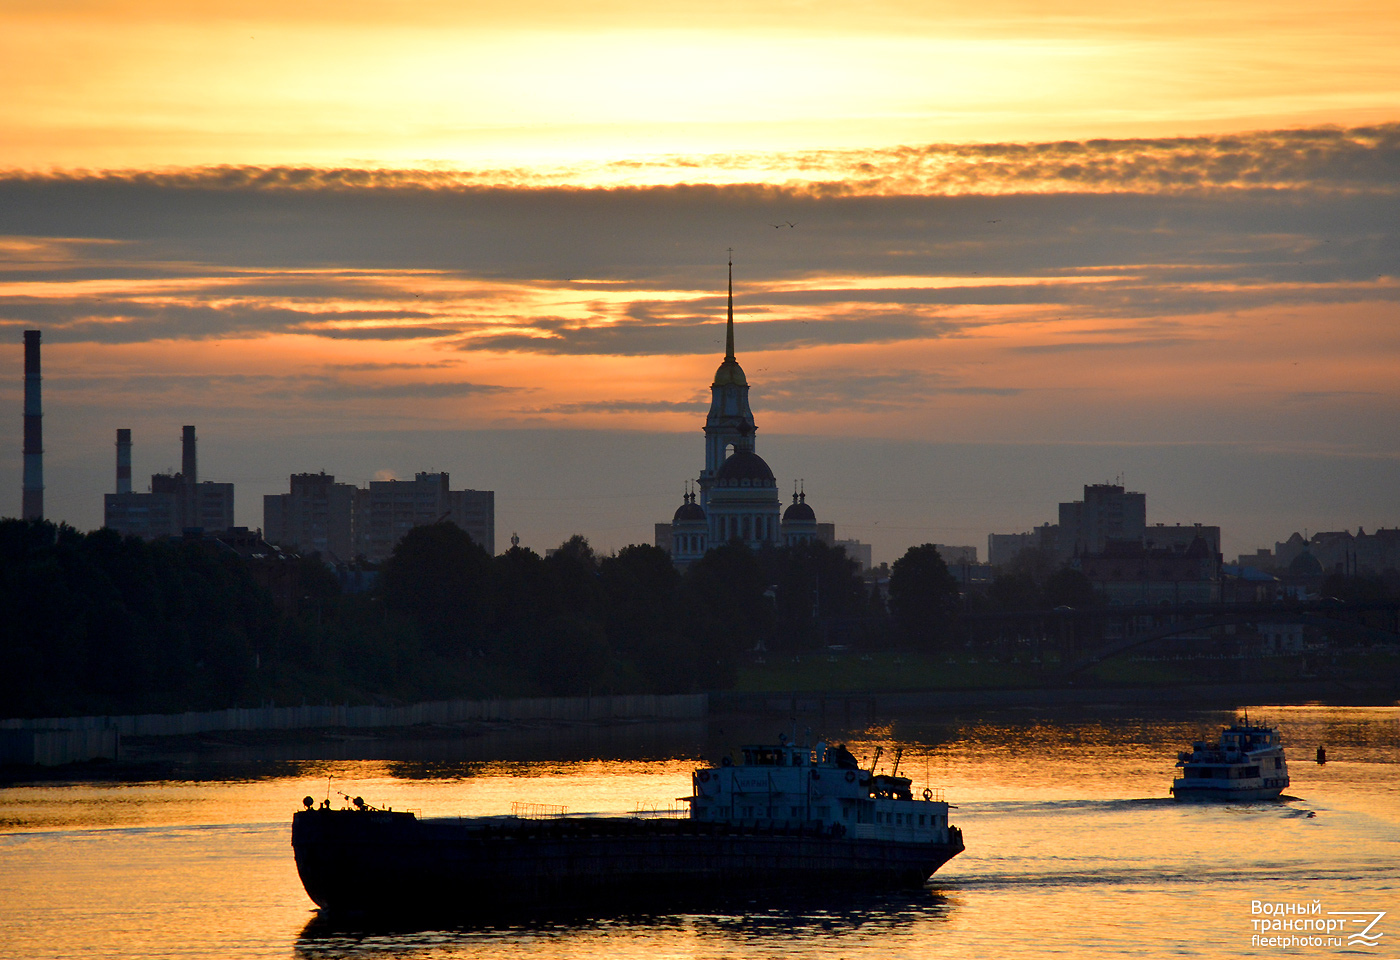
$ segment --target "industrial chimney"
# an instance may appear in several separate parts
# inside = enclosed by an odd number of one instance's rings
[[[43,520],[42,421],[40,344],[41,330],[25,330],[24,334],[25,350],[25,379],[22,518],[28,520]]]
[[[185,485],[192,490],[197,483],[197,466],[195,426],[187,425],[182,427],[182,473]]]
[[[116,432],[116,494],[127,494],[131,492],[131,430],[127,428],[119,428]]]

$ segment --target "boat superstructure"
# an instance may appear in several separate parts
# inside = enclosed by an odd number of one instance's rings
[[[1234,801],[1276,799],[1290,782],[1278,728],[1245,721],[1226,727],[1217,742],[1196,741],[1191,750],[1179,753],[1177,765],[1183,773],[1173,781],[1172,792],[1177,800],[1227,800]]]
[[[888,775],[877,774],[878,756],[871,770],[864,770],[844,746],[798,746],[782,738],[777,746],[744,746],[738,764],[727,758],[719,766],[700,769],[693,774],[693,795],[689,798],[691,819],[705,822],[799,824],[815,824],[855,839],[961,846],[960,833],[949,822],[949,804],[927,787],[915,798],[911,779],[898,776],[898,757]]]

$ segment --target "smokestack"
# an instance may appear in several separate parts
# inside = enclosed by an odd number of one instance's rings
[[[182,441],[182,471],[184,482],[188,488],[193,488],[197,482],[197,464],[195,426],[186,424],[183,428]]]
[[[40,344],[41,330],[25,330],[24,334],[25,350],[25,378],[22,518],[28,520],[43,520],[42,421]]]
[[[126,494],[131,492],[131,430],[127,428],[119,428],[116,432],[116,494]]]

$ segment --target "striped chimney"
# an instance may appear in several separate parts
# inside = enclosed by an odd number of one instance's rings
[[[28,520],[42,520],[44,515],[43,494],[41,372],[40,348],[41,330],[25,330],[24,334],[25,352],[25,381],[24,408],[22,518]]]
[[[131,428],[119,428],[116,432],[116,494],[126,494],[131,492]]]

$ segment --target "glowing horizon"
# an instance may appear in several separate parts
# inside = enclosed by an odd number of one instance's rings
[[[0,109],[0,168],[33,171],[205,166],[223,164],[484,169],[597,166],[638,158],[837,151],[906,145],[1202,135],[1336,123],[1353,126],[1400,120],[1400,17],[1384,2],[1334,5],[1323,18],[1301,3],[1190,4],[1126,17],[1091,0],[1045,8],[1012,2],[980,5],[975,16],[957,8],[893,3],[864,8],[858,22],[837,8],[668,5],[661,9],[620,1],[581,12],[549,1],[504,9],[432,3],[388,11],[366,2],[335,6],[248,4],[233,18],[151,0],[8,5],[0,38],[0,79],[8,93]]]
[[[153,439],[195,421],[217,474],[239,481],[239,522],[259,526],[258,495],[281,490],[288,472],[319,468],[357,478],[437,466],[469,485],[500,488],[498,525],[543,548],[574,532],[597,533],[604,549],[646,539],[695,467],[698,432],[722,335],[725,251],[735,248],[738,348],[778,476],[802,475],[830,518],[892,559],[911,541],[961,542],[1046,520],[1053,504],[1126,465],[1145,471],[1150,517],[1220,522],[1237,550],[1266,543],[1279,525],[1398,525],[1400,281],[1394,261],[1400,186],[1400,14],[1384,3],[1188,3],[1127,13],[1100,0],[865,5],[648,3],[612,0],[585,9],[548,0],[509,5],[248,2],[231,16],[165,0],[15,0],[0,15],[0,328],[44,330],[51,511],[94,527],[107,477],[90,456],[119,424]],[[950,444],[998,477],[983,513],[969,515],[965,490],[936,488]],[[861,465],[878,448],[891,497],[864,499]],[[1206,506],[1175,502],[1153,482],[1181,484]],[[490,457],[443,445],[451,435],[490,447]],[[630,479],[620,491],[607,474],[625,460]],[[1260,476],[1267,494],[1231,499]]]

